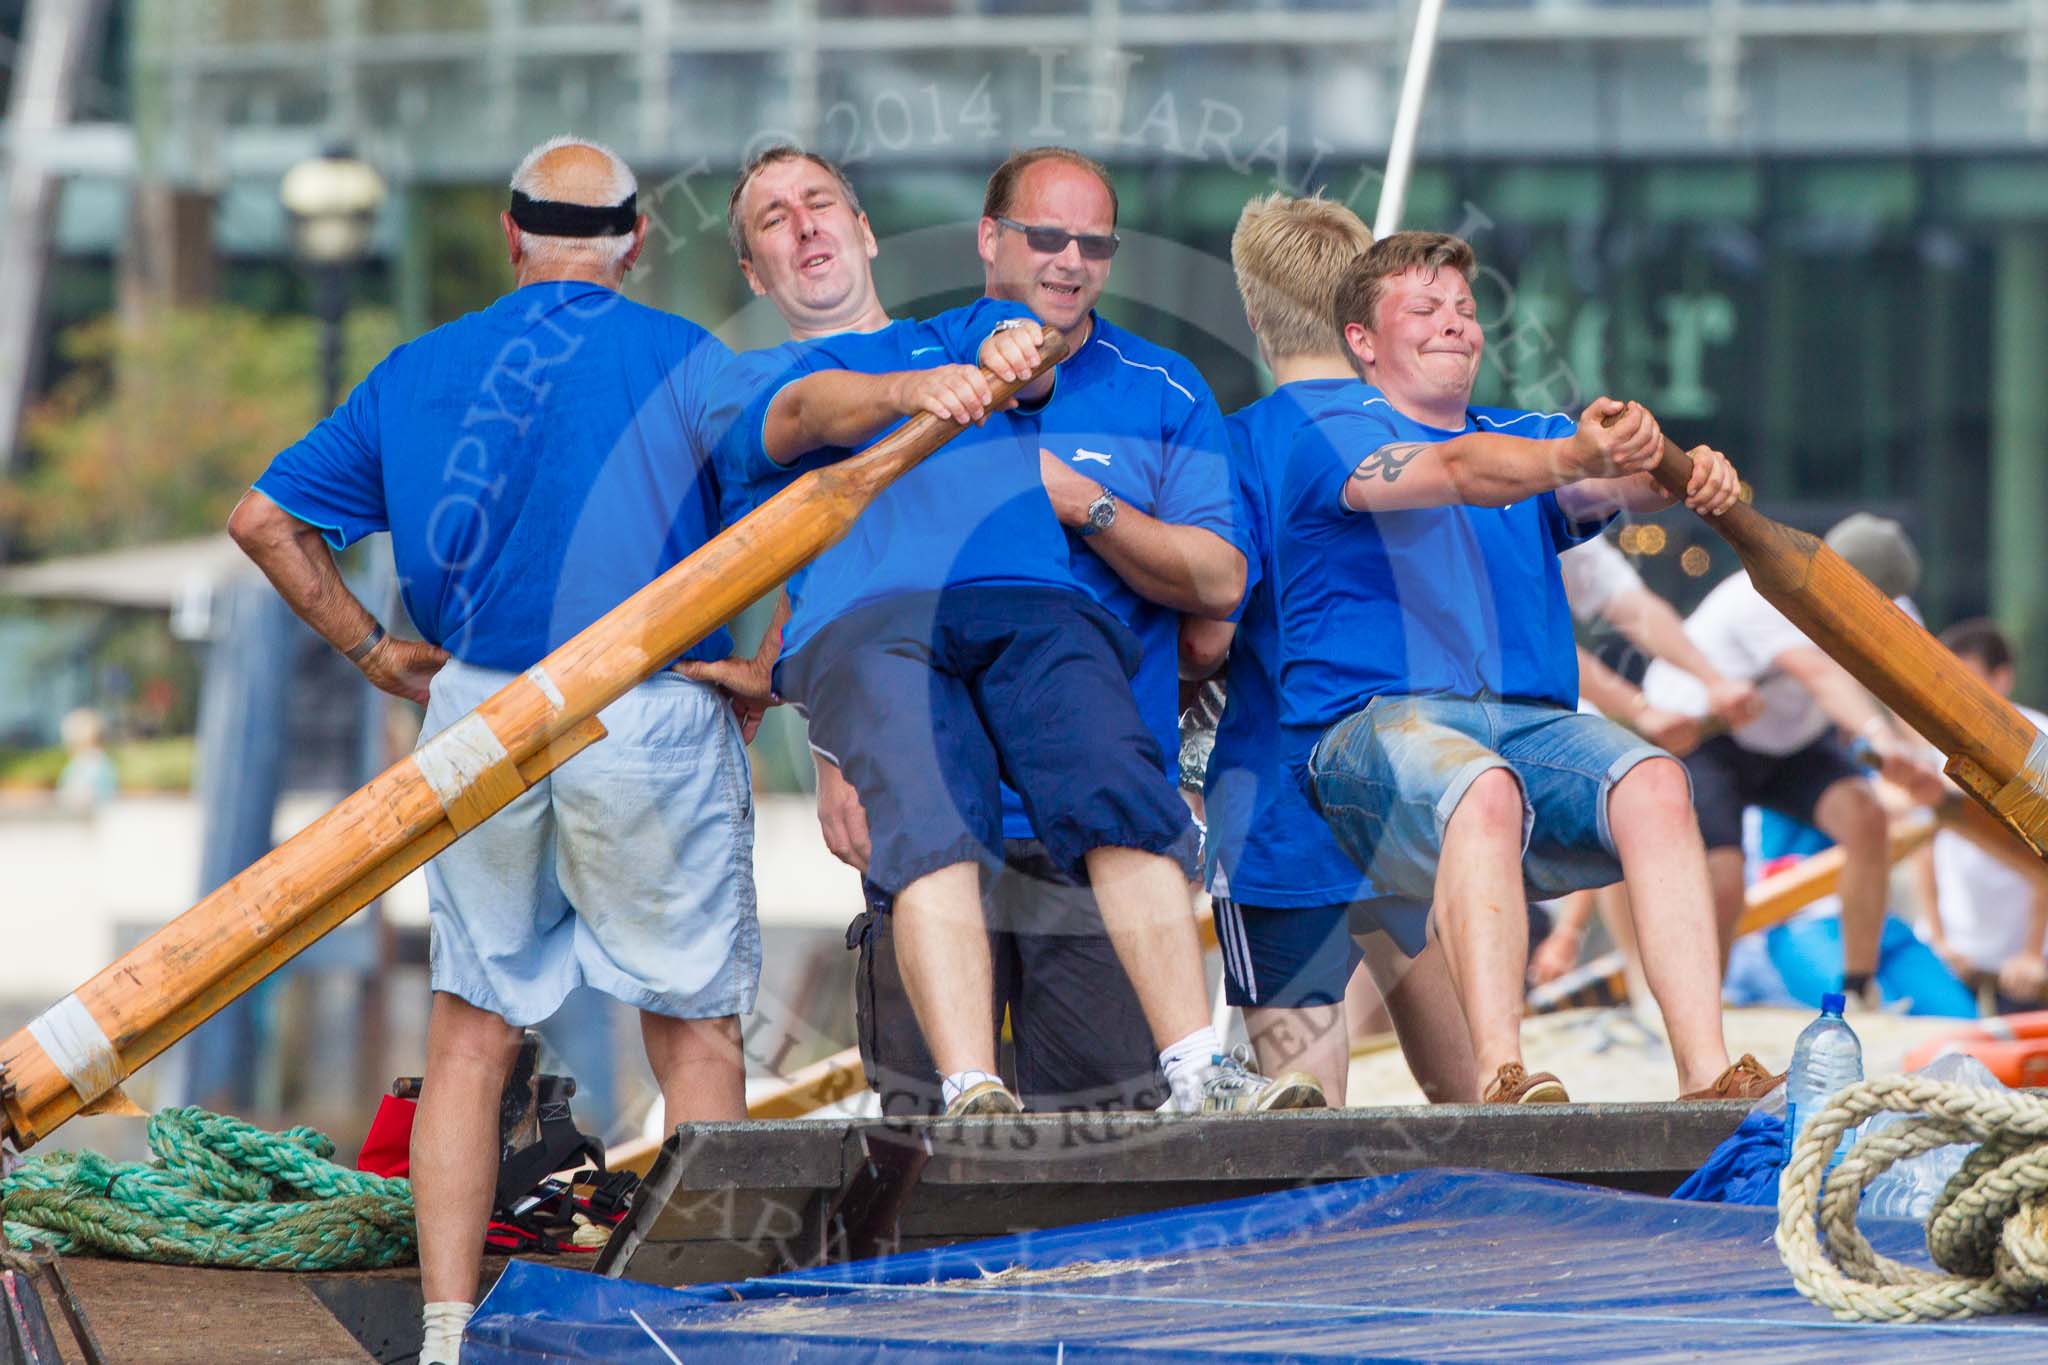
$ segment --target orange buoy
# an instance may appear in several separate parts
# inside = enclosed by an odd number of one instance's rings
[[[1976,1058],[2004,1084],[2015,1088],[2048,1086],[2048,1010],[1989,1017],[1971,1027],[1927,1040],[1906,1055],[1905,1069],[1914,1072],[1940,1056],[1961,1052]]]

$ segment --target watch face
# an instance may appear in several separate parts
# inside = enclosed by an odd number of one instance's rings
[[[1105,494],[1094,501],[1088,509],[1088,518],[1091,528],[1098,531],[1106,528],[1113,523],[1116,513],[1116,503],[1110,495]]]

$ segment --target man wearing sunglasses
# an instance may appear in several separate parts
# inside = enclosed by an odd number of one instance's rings
[[[989,297],[1026,304],[1041,321],[1065,334],[1070,353],[1048,393],[1031,394],[1008,418],[1040,452],[1042,478],[1057,518],[1067,529],[1074,575],[1084,589],[1138,636],[1141,657],[1132,685],[1143,721],[1159,745],[1170,778],[1178,775],[1178,629],[1182,612],[1219,618],[1234,612],[1243,593],[1246,567],[1221,415],[1203,380],[1186,359],[1120,329],[1094,312],[1118,249],[1116,193],[1103,166],[1069,149],[1042,146],[1011,155],[989,178],[977,240]],[[1014,789],[1003,788],[1004,865],[989,884],[985,905],[999,1020],[1008,1008],[1021,1099],[1032,1110],[1154,1107],[1166,1095],[1151,1033],[1088,884],[1055,866]],[[863,950],[860,997],[870,1017],[863,1033],[893,1109],[919,1112],[933,1103],[909,1081],[929,1067],[925,1045],[899,974],[891,920],[871,914],[857,928]],[[821,773],[821,816],[829,829],[859,830],[862,812],[841,783]],[[954,924],[947,955],[968,955],[974,926]]]

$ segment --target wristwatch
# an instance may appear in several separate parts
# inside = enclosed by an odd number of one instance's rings
[[[1085,538],[1106,530],[1114,523],[1118,509],[1118,501],[1112,491],[1105,484],[1099,494],[1087,507],[1085,521],[1077,530],[1078,535]]]

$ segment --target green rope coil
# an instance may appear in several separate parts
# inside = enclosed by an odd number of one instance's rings
[[[371,1268],[410,1263],[415,1255],[414,1207],[409,1182],[349,1170],[332,1162],[333,1141],[306,1126],[272,1133],[231,1117],[193,1107],[161,1110],[149,1119],[148,1138],[155,1162],[115,1163],[91,1151],[30,1157],[0,1183],[5,1243],[22,1249],[41,1242],[62,1253],[95,1252],[140,1260],[189,1265],[301,1271]]]

